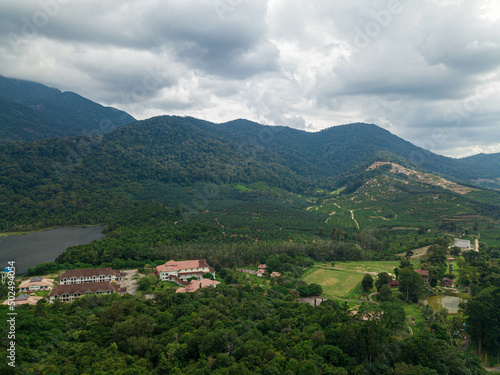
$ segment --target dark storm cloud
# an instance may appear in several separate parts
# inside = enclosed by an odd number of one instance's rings
[[[167,113],[194,116],[220,122],[242,117],[265,123],[285,125],[303,129],[319,129],[337,124],[362,121],[375,123],[411,141],[439,153],[463,155],[482,150],[488,152],[500,151],[498,138],[500,53],[500,5],[495,1],[449,0],[339,0],[335,1],[267,0],[256,1],[242,0],[127,0],[89,1],[48,0],[30,1],[4,0],[0,5],[0,74],[37,81],[66,90],[74,91],[104,104],[117,106],[140,118]]]

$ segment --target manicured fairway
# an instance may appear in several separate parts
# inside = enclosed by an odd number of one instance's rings
[[[323,294],[340,297],[346,297],[360,284],[364,274],[355,272],[348,272],[339,270],[318,268],[307,275],[303,280],[309,284],[314,283],[321,285],[323,289]]]

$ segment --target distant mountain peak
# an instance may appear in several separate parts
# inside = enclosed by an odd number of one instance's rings
[[[43,84],[19,79],[5,77],[0,75],[0,96],[2,100],[0,112],[0,141],[31,141],[39,139],[80,135],[93,135],[102,134],[116,128],[135,121],[135,119],[127,113],[111,107],[106,107],[85,98],[76,93],[69,91],[63,92],[58,89],[49,87]]]

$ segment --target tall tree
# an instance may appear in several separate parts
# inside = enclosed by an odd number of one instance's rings
[[[393,278],[386,272],[382,272],[377,275],[377,280],[375,283],[375,285],[378,291],[379,291],[382,286],[389,283]]]
[[[374,282],[373,281],[373,277],[368,273],[366,273],[363,278],[362,281],[362,287],[365,292],[369,292],[373,287]]]
[[[406,302],[412,301],[413,302],[418,302],[419,297],[423,290],[423,282],[419,274],[413,270],[408,268],[404,268],[400,270],[399,281],[399,289],[403,294]]]
[[[382,302],[393,301],[393,295],[391,289],[391,287],[387,284],[385,284],[381,286],[378,292],[377,299],[378,301]]]
[[[497,352],[500,348],[500,311],[497,306],[500,306],[500,287],[491,287],[481,291],[481,292],[469,299],[465,306],[466,326],[467,332],[478,342],[478,351],[481,352],[483,346],[488,349]]]

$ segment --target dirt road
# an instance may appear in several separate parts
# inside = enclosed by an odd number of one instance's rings
[[[138,270],[134,269],[135,270],[129,270],[121,271],[126,274],[126,277],[122,278],[124,279],[120,281],[120,287],[126,287],[127,289],[127,293],[133,295],[135,295],[137,291],[138,287],[136,283],[136,280],[133,280],[132,277],[137,274]]]

